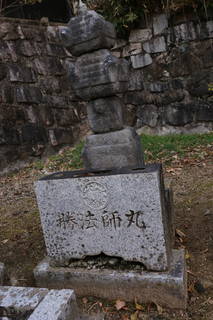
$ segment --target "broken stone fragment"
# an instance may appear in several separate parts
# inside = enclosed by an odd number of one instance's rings
[[[118,97],[114,96],[115,97],[107,97],[103,99],[98,99],[90,101],[87,106],[87,111],[89,123],[90,127],[94,133],[103,133],[111,131],[119,130],[123,128],[123,109],[124,107],[122,102]]]
[[[103,170],[115,168],[132,167],[139,168],[143,168],[144,166],[143,154],[141,146],[139,137],[134,129],[130,127],[117,131],[103,134],[93,135],[88,136],[86,142],[84,149],[82,154],[85,167],[89,170]]]
[[[124,59],[119,59],[112,55],[110,51],[106,49],[102,49],[94,52],[83,55],[77,59],[76,63],[69,63],[68,67],[69,69],[68,71],[72,86],[75,91],[76,95],[85,100],[88,100],[110,96],[127,91],[128,85],[129,63]]]
[[[87,10],[89,11],[84,12],[78,16],[71,18],[69,22],[68,27],[63,27],[60,32],[61,39],[64,45],[69,48],[71,52],[74,56],[78,56],[82,54],[100,49],[106,48],[110,49],[114,46],[115,42],[116,35],[114,26],[109,22],[105,21],[103,17],[92,10]]]

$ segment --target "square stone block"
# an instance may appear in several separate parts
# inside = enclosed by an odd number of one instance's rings
[[[81,259],[87,256],[94,256],[103,253],[109,256],[120,257],[128,261],[137,261],[143,263],[148,270],[167,270],[169,266],[169,260],[171,252],[168,225],[168,217],[165,208],[164,189],[160,165],[149,165],[143,170],[129,170],[112,171],[107,174],[101,173],[93,173],[81,171],[76,172],[58,173],[45,177],[36,183],[36,194],[41,217],[41,221],[48,255],[55,265],[69,265],[70,259]]]
[[[93,100],[88,103],[87,108],[88,119],[90,127],[94,133],[102,133],[123,129],[123,113],[124,105],[120,98],[116,97],[107,97],[103,99],[99,99]]]
[[[75,91],[76,95],[85,100],[89,100],[108,96],[112,96],[126,91],[128,87],[129,68],[129,64],[126,60],[118,58],[112,55],[110,51],[106,49],[102,49],[91,53],[85,54],[79,57],[75,63],[67,63],[69,77],[71,82],[72,87]]]
[[[143,152],[139,137],[134,129],[129,127],[122,130],[107,133],[103,134],[91,135],[87,137],[86,141],[82,155],[85,167],[88,170],[105,170],[115,168],[131,167],[144,168]]]
[[[109,49],[113,47],[115,43],[116,35],[115,29],[113,25],[105,20],[101,15],[92,10],[89,10],[75,17],[71,18],[68,24],[68,27],[61,28],[60,33],[61,38],[64,45],[69,48],[71,52],[74,56],[78,56],[83,54],[89,52],[104,48]]]
[[[89,270],[85,268],[55,268],[50,266],[48,258],[41,262],[34,270],[34,275],[38,286],[45,286],[49,288],[73,288],[78,296],[93,296],[111,300],[122,299],[120,300],[142,303],[154,303],[166,308],[177,309],[186,309],[187,305],[187,277],[185,261],[184,250],[172,250],[170,269],[166,272],[130,271],[120,271],[109,269],[95,269]]]

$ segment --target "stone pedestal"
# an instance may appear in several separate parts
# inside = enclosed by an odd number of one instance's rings
[[[50,266],[48,259],[46,259],[39,264],[34,271],[34,275],[38,286],[44,286],[50,288],[73,288],[78,296],[93,296],[111,300],[122,299],[120,300],[142,303],[148,303],[153,302],[164,307],[175,309],[185,309],[187,305],[187,284],[185,263],[184,250],[173,250],[171,257],[171,264],[169,270],[166,272],[130,271],[118,271],[110,269],[106,269],[96,270],[98,269],[89,270],[81,268],[54,268]]]

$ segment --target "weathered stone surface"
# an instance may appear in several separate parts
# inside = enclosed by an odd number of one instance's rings
[[[194,107],[195,111],[195,116],[197,121],[213,121],[213,103],[208,103],[201,101],[202,102],[195,103],[193,107]]]
[[[90,100],[96,98],[102,97],[111,96],[115,94],[124,92],[128,86],[128,77],[129,65],[127,61],[123,59],[119,59],[114,56],[108,50],[102,49],[104,50],[99,50],[93,53],[85,54],[78,58],[75,64],[69,64],[69,75],[72,85],[72,86],[75,91],[76,95],[86,100]]]
[[[133,68],[136,69],[144,67],[151,64],[152,62],[152,57],[148,53],[146,54],[140,54],[132,56],[131,55],[131,60]]]
[[[166,43],[164,37],[162,36],[163,37],[158,37],[144,43],[143,45],[143,49],[148,53],[156,53],[165,52],[166,50]]]
[[[87,137],[84,149],[82,154],[85,167],[89,170],[104,170],[114,168],[133,167],[137,167],[141,168],[144,166],[143,155],[140,142],[140,139],[133,128],[125,128],[125,129],[114,132],[96,135],[92,135]]]
[[[129,41],[130,43],[134,43],[146,41],[151,39],[152,35],[152,33],[151,29],[147,28],[148,29],[137,29],[133,30],[130,32]]]
[[[4,285],[3,284],[5,272],[5,267],[3,263],[0,263],[0,286]]]
[[[49,130],[49,137],[52,145],[55,146],[66,144],[73,144],[74,140],[73,133],[72,129],[66,129],[68,130],[58,128],[56,129]]]
[[[122,56],[125,57],[130,57],[128,56],[140,54],[142,53],[142,48],[141,43],[130,43],[130,44],[124,47],[122,51]]]
[[[188,22],[190,23],[185,23],[178,25],[174,27],[174,32],[175,38],[177,42],[184,41],[188,41],[195,40],[198,36],[199,38],[199,31],[193,23],[194,22]]]
[[[29,316],[31,313],[38,305],[48,292],[48,289],[29,288],[19,287],[0,287],[0,307],[4,308],[9,314],[12,312],[16,315],[21,315],[24,317]]]
[[[11,82],[20,82],[33,83],[37,81],[37,78],[34,71],[30,68],[17,64],[13,64],[9,66],[9,78]]]
[[[0,319],[9,319],[16,318],[14,319],[47,320],[79,320],[79,315],[75,295],[73,290],[51,290],[38,288],[10,287],[0,287]]]
[[[187,105],[179,103],[175,103],[175,104],[168,106],[165,111],[165,122],[171,125],[178,126],[184,125],[193,121],[193,115],[190,109],[190,106],[192,105]]]
[[[166,14],[162,13],[163,14],[159,14],[153,17],[153,31],[154,35],[156,35],[161,34],[167,27],[168,29],[168,19]]]
[[[90,127],[94,133],[103,133],[111,131],[119,130],[123,128],[123,112],[124,106],[122,102],[119,98],[115,96],[116,97],[109,97],[102,99],[98,99],[90,101],[87,106],[88,119]]]
[[[109,49],[114,46],[116,36],[114,27],[111,23],[106,21],[103,17],[92,10],[89,10],[76,17],[70,19],[69,23],[67,28],[62,28],[60,33],[64,45],[68,47],[73,55],[76,56],[99,49]]]
[[[142,70],[132,69],[131,69],[129,73],[128,90],[129,91],[140,91],[144,89],[144,83],[143,85],[144,78]]]
[[[147,105],[139,106],[137,113],[137,117],[141,120],[141,124],[150,126],[151,127],[156,127],[159,116],[158,108],[154,105],[150,104],[152,105]]]
[[[109,256],[121,257],[129,261],[140,261],[150,270],[166,270],[169,266],[170,247],[168,235],[167,217],[164,205],[164,189],[161,183],[162,177],[160,166],[156,165],[151,165],[142,170],[128,170],[107,175],[95,174],[90,178],[81,171],[67,174],[57,173],[40,180],[36,184],[36,192],[48,255],[56,265],[66,265],[70,259],[79,259],[89,255],[97,255],[102,252]]]
[[[16,88],[16,98],[18,103],[29,103],[38,104],[42,102],[42,94],[40,89],[36,87],[22,86],[20,86]]]
[[[47,141],[47,137],[45,129],[42,127],[37,125],[37,124],[30,123],[23,126],[22,125],[21,132],[22,142],[29,144],[34,143],[41,142],[45,143]]]
[[[44,298],[43,300],[38,306],[29,318],[29,320],[78,320],[79,318],[78,308],[76,302],[76,298],[73,290],[51,290]]]
[[[127,301],[142,303],[153,302],[164,307],[180,309],[185,309],[187,305],[187,278],[185,262],[185,254],[183,250],[173,250],[171,265],[168,272],[143,272],[130,271],[126,272],[106,269],[96,270],[89,270],[69,268],[56,268],[50,267],[48,260],[44,260],[38,265],[34,271],[35,278],[38,286],[46,286],[52,288],[74,288],[77,295],[85,297],[86,296],[93,296],[113,300],[120,299]]]

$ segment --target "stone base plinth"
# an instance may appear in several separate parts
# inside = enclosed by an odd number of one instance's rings
[[[73,288],[78,296],[94,296],[110,300],[121,299],[128,301],[136,301],[142,303],[153,302],[165,307],[177,309],[185,309],[187,304],[187,285],[185,263],[184,250],[173,250],[173,255],[169,272],[149,272],[123,271],[119,271],[107,269],[98,270],[98,269],[89,270],[81,268],[57,268],[50,267],[48,258],[42,261],[34,270],[34,275],[36,280],[37,286],[57,289],[62,288]]]
[[[5,270],[5,268],[3,263],[0,263],[0,286],[3,285]]]

